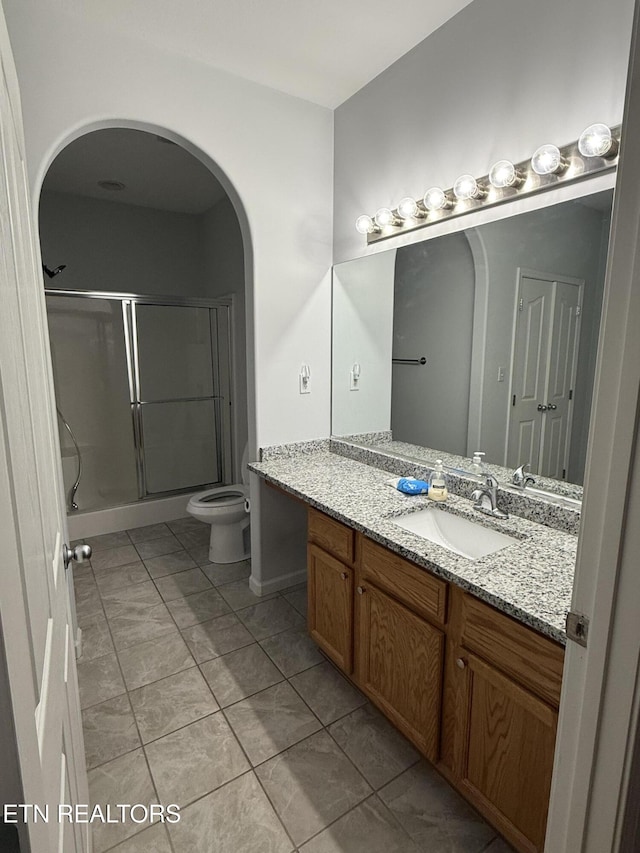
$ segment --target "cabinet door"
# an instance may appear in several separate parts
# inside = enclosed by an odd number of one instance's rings
[[[329,657],[347,674],[351,674],[353,667],[353,570],[311,543],[308,547],[308,618],[310,635]]]
[[[469,797],[521,851],[543,851],[552,771],[557,720],[557,712],[544,702],[475,656],[464,653],[461,659],[460,677],[466,678],[465,700],[459,718],[462,753],[461,784]]]
[[[358,659],[358,682],[361,687],[410,740],[434,763],[438,757],[439,732],[443,663],[444,634],[372,584],[363,582],[357,591]]]

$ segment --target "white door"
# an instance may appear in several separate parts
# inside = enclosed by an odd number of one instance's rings
[[[570,434],[579,340],[578,329],[582,301],[583,281],[520,272],[511,385],[512,392],[508,433],[507,464],[511,468],[528,462],[532,471],[541,475],[562,479],[566,477],[570,443]]]
[[[69,588],[62,556],[64,519],[57,451],[57,440],[39,257],[33,237],[24,162],[24,145],[17,84],[4,19],[0,16],[0,231],[0,501],[0,545],[3,565],[0,574],[0,622],[4,641],[23,788],[23,802],[49,809],[49,820],[30,821],[21,831],[27,834],[33,853],[89,850],[88,827],[57,821],[59,803],[89,802],[81,731]]]

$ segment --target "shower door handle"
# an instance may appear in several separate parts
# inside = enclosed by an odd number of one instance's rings
[[[92,549],[90,545],[77,545],[72,549],[65,543],[62,548],[63,554],[63,561],[65,569],[68,569],[72,561],[80,563],[91,558],[92,553]]]

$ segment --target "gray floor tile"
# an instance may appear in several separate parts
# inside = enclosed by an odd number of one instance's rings
[[[110,620],[119,615],[142,613],[148,609],[162,604],[161,597],[152,581],[148,580],[125,588],[102,593],[102,599],[106,616]]]
[[[164,601],[170,601],[212,588],[210,582],[199,568],[195,568],[156,579],[156,586]]]
[[[198,664],[213,659],[254,642],[254,638],[240,622],[234,614],[231,613],[183,630],[182,634]]]
[[[85,662],[78,662],[77,667],[81,707],[85,708],[97,704],[124,693],[125,687],[115,654],[111,653]]]
[[[139,561],[139,556],[134,546],[129,544],[94,553],[91,559],[94,570],[113,568]]]
[[[151,558],[145,561],[146,567],[152,578],[157,578],[194,568],[196,564],[186,551],[180,551],[173,554],[169,554]]]
[[[306,628],[300,627],[283,632],[260,642],[260,644],[286,677],[290,677],[311,667],[324,660],[316,645],[308,634]]]
[[[275,593],[263,597],[255,595],[249,588],[249,581],[247,577],[222,585],[217,586],[219,592],[233,610],[237,610],[275,598],[279,594]]]
[[[104,534],[85,538],[84,543],[90,545],[94,554],[104,550],[124,546],[131,545],[131,541],[125,530],[112,533]]]
[[[219,707],[198,668],[194,667],[134,690],[129,694],[143,743],[152,741],[217,711]]]
[[[515,853],[515,849],[508,844],[502,838],[498,837],[486,849],[483,853]]]
[[[122,695],[86,709],[82,713],[82,718],[87,768],[90,769],[137,748],[141,745],[135,720],[127,696]]]
[[[194,660],[181,636],[177,633],[169,634],[158,639],[127,648],[117,653],[128,690],[132,690],[194,666]]]
[[[257,640],[262,640],[288,629],[306,624],[304,618],[280,596],[238,611],[237,615]]]
[[[201,670],[221,707],[226,707],[283,680],[282,674],[258,645],[253,644],[202,664]]]
[[[172,533],[169,528],[165,523],[158,523],[156,524],[148,525],[132,529],[127,531],[129,537],[134,544],[145,542],[168,536]]]
[[[366,697],[346,680],[327,660],[291,678],[290,682],[303,698],[323,724],[327,725],[363,705],[367,702]]]
[[[100,804],[104,808],[110,804],[115,815],[117,804],[141,804],[148,805],[157,801],[143,750],[141,748],[119,757],[89,772],[89,793],[92,804]],[[145,824],[137,824],[129,820],[123,823],[93,823],[94,853],[101,853],[145,828]]]
[[[251,564],[249,559],[235,563],[226,564],[212,563],[208,562],[202,565],[203,570],[212,583],[217,587],[249,577],[251,573]]]
[[[188,548],[187,550],[189,554],[199,566],[210,564],[209,555],[209,543]]]
[[[345,813],[372,793],[371,788],[349,760],[325,731],[321,731],[297,744],[258,767],[256,773],[295,844],[300,845]]]
[[[412,838],[421,851],[445,851],[449,853],[481,853],[496,833],[435,770],[425,762],[420,762],[384,787],[379,793],[381,799]]]
[[[146,829],[118,845],[112,849],[112,853],[173,853],[169,840],[166,827],[160,823]]]
[[[193,517],[187,515],[187,516],[167,522],[166,525],[174,534],[182,533],[195,530],[200,530],[204,525],[204,523]]]
[[[104,615],[101,611],[92,615],[91,619],[86,622],[82,629],[82,656],[80,660],[85,662],[115,651],[106,619]]]
[[[179,542],[176,537],[169,533],[169,535],[147,541],[139,542],[135,543],[136,550],[143,560],[183,550],[183,546]]]
[[[214,588],[210,588],[203,592],[194,594],[168,602],[167,606],[179,628],[186,628],[231,612],[230,608]]]
[[[165,604],[155,606],[147,607],[138,611],[125,612],[109,618],[109,623],[115,646],[118,651],[137,644],[150,641],[171,633],[177,634],[177,628]]]
[[[253,765],[259,764],[320,729],[321,725],[289,684],[283,682],[227,708],[225,714]]]
[[[306,620],[307,616],[307,607],[308,595],[306,587],[305,588],[285,593],[283,596]]]
[[[417,761],[419,756],[411,744],[376,710],[370,705],[365,705],[329,727],[329,731],[374,789],[378,789]]]
[[[181,532],[175,534],[185,549],[191,549],[202,545],[206,545],[210,542],[211,532],[211,527],[207,524],[202,524],[201,529],[197,529]]]
[[[183,853],[291,853],[293,847],[265,794],[253,773],[247,773],[183,810],[180,822],[169,827],[169,833],[176,851]]]
[[[79,625],[84,620],[96,613],[101,613],[103,609],[98,589],[93,574],[86,575],[74,580],[74,589],[76,608]]]
[[[149,744],[145,748],[151,771],[161,802],[167,803],[171,802],[184,806],[249,770],[249,764],[222,713],[216,713]]]
[[[120,567],[101,569],[94,572],[97,585],[101,595],[113,592],[122,591],[124,588],[150,580],[150,577],[143,563],[139,561],[134,563],[128,564]]]
[[[342,817],[338,821],[300,848],[301,853],[418,853],[416,846],[377,797],[373,796]],[[428,853],[441,853],[435,850]]]

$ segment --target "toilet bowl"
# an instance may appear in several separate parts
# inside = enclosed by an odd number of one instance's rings
[[[242,561],[250,556],[250,534],[249,495],[247,461],[247,447],[242,456],[242,475],[243,483],[218,487],[198,493],[189,500],[186,511],[193,517],[211,526],[209,549],[209,558],[211,562],[224,564]]]

